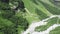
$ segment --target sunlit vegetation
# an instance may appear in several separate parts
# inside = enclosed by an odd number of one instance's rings
[[[52,15],[60,15],[60,7],[54,4],[54,1],[53,0],[46,0],[47,1],[43,0],[42,2],[41,0],[0,0],[0,34],[21,34],[21,32],[25,31],[28,27],[33,22],[39,21],[42,20]],[[57,23],[57,20],[58,20],[58,23],[60,23],[60,19],[57,18],[53,18],[47,21],[49,23],[46,25],[45,26],[41,26],[36,28],[36,31],[43,31],[43,30],[46,30],[49,27],[54,24]],[[52,30],[50,34],[59,34],[60,31],[58,31],[58,30],[60,27],[59,28],[56,28],[56,30],[53,30],[53,31]],[[49,2],[51,2],[50,4]],[[58,33],[56,33],[57,31]],[[48,1],[50,1],[48,2]],[[45,1],[45,2],[44,1]],[[9,5],[10,4],[10,5]],[[54,31],[54,32],[53,32]],[[53,32],[53,33],[52,32]]]

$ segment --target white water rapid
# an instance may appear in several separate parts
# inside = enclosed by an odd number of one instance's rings
[[[48,30],[37,32],[38,31],[34,31],[36,27],[40,26],[45,25],[48,23],[47,20],[51,19],[55,17],[56,17],[60,18],[60,15],[53,15],[48,18],[44,19],[41,21],[33,23],[30,25],[29,26],[27,30],[21,33],[24,34],[29,34],[27,33],[32,34],[49,34],[49,32],[59,26],[60,26],[60,24],[54,24],[48,28],[46,29]]]

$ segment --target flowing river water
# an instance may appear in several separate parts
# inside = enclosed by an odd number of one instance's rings
[[[46,25],[48,23],[47,20],[51,19],[55,17],[56,17],[60,18],[60,15],[53,15],[48,18],[41,20],[41,21],[30,24],[27,30],[21,33],[24,34],[49,34],[49,32],[53,30],[57,27],[60,26],[60,24],[54,24],[48,28],[46,30],[42,31],[39,32],[35,31],[35,28],[39,26]]]

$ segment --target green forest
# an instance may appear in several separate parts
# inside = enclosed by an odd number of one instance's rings
[[[33,22],[37,22],[37,21],[40,21],[52,15],[60,15],[60,1],[54,1],[54,0],[0,0],[0,34],[21,34],[21,32],[26,31],[26,29],[28,29],[29,25]],[[38,31],[39,28],[39,32],[40,30],[43,30],[47,28],[51,25],[58,21],[57,20],[59,20],[58,22],[60,24],[60,19],[59,18],[54,18],[50,20],[49,24],[45,26],[43,26],[40,28],[40,27],[37,27],[36,31]],[[60,32],[60,29],[59,28],[60,28],[59,26],[58,29],[56,28],[57,30],[54,30],[50,32],[50,34],[60,34],[59,32]],[[59,29],[59,30],[58,29]],[[53,33],[52,33],[53,32]]]

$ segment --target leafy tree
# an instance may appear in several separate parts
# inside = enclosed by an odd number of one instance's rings
[[[28,28],[28,23],[25,17],[24,19],[22,14],[20,14],[21,16],[20,17],[16,16],[16,13],[19,8],[22,12],[23,11],[25,7],[24,8],[24,4],[21,0],[21,2],[14,0],[15,1],[18,2],[18,6],[15,7],[17,8],[12,9],[9,4],[10,3],[11,3],[14,5],[14,1],[13,3],[11,1],[7,0],[0,0],[0,2],[3,4],[0,4],[0,8],[1,6],[0,10],[1,14],[0,12],[0,24],[1,28],[0,26],[0,32],[4,33],[5,34],[18,34],[19,29],[18,28],[22,29],[21,28],[23,29],[21,30],[26,30],[27,26]],[[21,5],[20,6],[20,4],[21,4]]]

